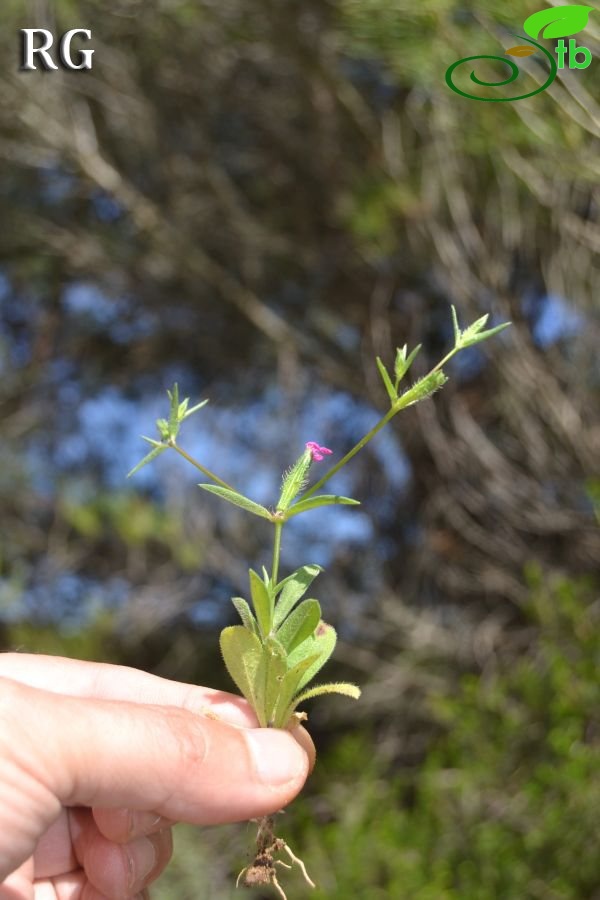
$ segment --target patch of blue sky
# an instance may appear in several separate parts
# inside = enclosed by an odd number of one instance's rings
[[[585,316],[574,309],[566,299],[551,293],[542,299],[536,319],[533,326],[533,337],[538,346],[545,348],[561,340],[574,337],[585,327],[586,321]]]
[[[67,314],[85,320],[99,331],[105,331],[115,343],[125,344],[153,333],[158,326],[158,316],[149,310],[138,310],[126,296],[116,297],[107,295],[96,283],[84,281],[73,281],[64,288],[62,295],[63,308]]]

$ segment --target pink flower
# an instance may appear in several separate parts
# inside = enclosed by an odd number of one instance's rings
[[[333,451],[325,447],[321,446],[317,443],[313,441],[306,442],[306,449],[310,452],[312,461],[322,461],[325,455],[331,455]]]

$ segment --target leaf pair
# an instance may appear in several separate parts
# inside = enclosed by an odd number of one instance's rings
[[[359,505],[359,501],[337,495],[318,495],[297,502],[292,506],[278,515],[272,513],[265,507],[235,491],[215,485],[202,483],[197,486],[255,515],[273,522],[284,521],[306,511],[328,505]],[[154,452],[162,452],[163,445],[156,445],[162,449]]]
[[[490,315],[486,314],[462,331],[459,326],[455,307],[451,306],[455,345],[455,349],[458,350],[472,346],[489,338],[502,331],[510,325],[510,322],[504,323],[485,331],[482,331]]]

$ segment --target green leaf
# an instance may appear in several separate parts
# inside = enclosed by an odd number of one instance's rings
[[[310,698],[330,693],[338,693],[358,700],[362,691],[354,684],[342,682],[317,685],[308,689],[295,697],[293,701],[293,707],[294,709],[301,703]]]
[[[337,504],[342,505],[360,505],[360,501],[337,495],[318,495],[299,501],[290,508],[287,513],[288,519],[300,513],[305,512],[318,507]]]
[[[142,438],[152,445],[154,449],[152,450],[135,466],[130,471],[127,475],[127,479],[135,474],[145,465],[150,462],[166,450],[168,449],[168,446],[146,437]]]
[[[314,637],[305,641],[294,650],[288,657],[288,667],[292,668],[309,654],[317,656],[314,662],[305,672],[298,685],[300,689],[310,682],[325,664],[333,653],[337,640],[335,629],[321,620]]]
[[[265,637],[270,633],[272,625],[272,611],[270,595],[266,585],[257,573],[252,568],[249,572],[251,596],[256,616],[262,636]]]
[[[255,701],[255,710],[261,727],[272,726],[274,714],[279,698],[282,684],[287,671],[286,658],[286,653],[280,642],[272,636],[268,636],[265,640],[263,645],[259,663],[256,672],[254,687]]]
[[[299,686],[300,681],[304,673],[317,660],[317,655],[310,655],[296,664],[293,668],[288,671],[281,682],[280,691],[278,702],[273,714],[274,722],[274,726],[278,728],[285,728],[294,709],[288,709]]]
[[[467,339],[467,336],[469,329],[464,333],[463,338],[462,348],[472,346],[489,338],[502,331],[511,325],[511,322],[507,322],[490,329],[476,334],[472,337]]]
[[[170,409],[168,427],[170,436],[176,436],[179,424],[179,393],[178,384],[175,383],[172,391],[166,390],[170,401]]]
[[[564,37],[576,34],[587,26],[589,14],[594,8],[590,6],[569,4],[571,5],[557,6],[536,12],[526,19],[523,26],[526,33],[535,40],[538,36],[548,39]]]
[[[285,620],[277,632],[277,637],[288,653],[290,653],[307,638],[313,635],[321,619],[321,610],[319,602],[313,598],[302,602]]]
[[[184,413],[181,417],[182,421],[186,419],[197,411],[205,406],[209,402],[208,398],[193,407],[184,411]]]
[[[240,597],[232,597],[232,602],[240,617],[244,626],[253,633],[258,634],[258,628],[256,620],[246,600]]]
[[[452,318],[454,335],[455,347],[459,345],[461,334],[460,328],[458,322],[457,314],[454,305],[451,305]]]
[[[273,624],[276,629],[279,626],[302,597],[314,579],[323,569],[317,565],[307,565],[300,568],[286,578],[280,597],[275,607]]]
[[[420,350],[422,345],[418,344],[413,350],[408,357],[406,357],[407,349],[407,344],[402,348],[397,348],[394,368],[394,372],[396,380],[396,390],[399,383],[408,371],[413,362]]]
[[[467,342],[481,331],[481,330],[485,325],[489,317],[489,314],[485,314],[469,326],[461,333],[460,340],[461,346],[467,346]]]
[[[232,490],[215,485],[202,483],[197,486],[220,497],[225,500],[245,510],[263,518],[271,520],[272,516],[265,507]]]
[[[390,400],[393,404],[397,398],[397,394],[393,386],[388,373],[380,357],[376,357],[376,363]]]
[[[262,656],[262,646],[258,637],[243,626],[238,625],[225,628],[220,634],[220,647],[226,667],[231,677],[243,695],[254,708],[256,707],[255,694],[256,673]]]

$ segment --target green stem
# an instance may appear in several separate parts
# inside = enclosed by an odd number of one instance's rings
[[[273,585],[277,584],[281,543],[281,535],[284,522],[276,522],[275,525],[273,555],[272,571],[271,576]]]
[[[193,465],[212,481],[229,490],[235,491],[235,489],[230,485],[197,461],[181,448],[173,441],[169,441],[169,445],[174,449],[185,459]]]
[[[339,462],[335,465],[320,479],[304,493],[302,499],[307,499],[318,490],[334,475],[354,457],[395,415],[402,410],[406,406],[402,402],[402,397],[399,398],[388,411]],[[445,357],[432,368],[425,378],[440,370],[461,348],[455,347],[445,355]]]
[[[302,496],[303,500],[308,498],[320,488],[362,449],[391,419],[400,410],[394,406],[384,415],[374,427],[370,429],[356,445],[335,465]]]

